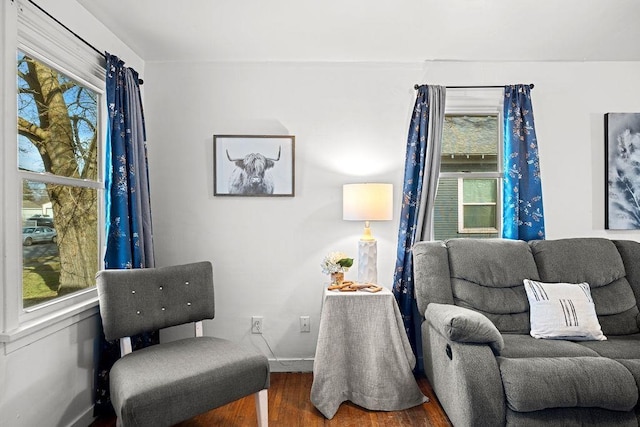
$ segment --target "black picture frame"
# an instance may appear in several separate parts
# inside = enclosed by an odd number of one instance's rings
[[[213,135],[214,149],[214,196],[245,197],[295,197],[295,136],[291,135]]]
[[[640,166],[640,113],[606,113],[604,117],[605,137],[605,229],[614,230],[635,230],[640,229]]]

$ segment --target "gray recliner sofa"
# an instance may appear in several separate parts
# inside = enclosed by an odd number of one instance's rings
[[[640,377],[640,242],[598,238],[575,238],[526,242],[500,239],[454,239],[442,242],[419,242],[413,247],[415,292],[418,308],[424,317],[421,329],[425,372],[439,400],[455,426],[623,425],[636,426],[640,424],[640,407],[638,401]],[[555,284],[588,282],[602,332],[607,336],[607,341],[579,341],[556,339],[537,339],[530,336],[529,304],[523,284],[524,278]]]

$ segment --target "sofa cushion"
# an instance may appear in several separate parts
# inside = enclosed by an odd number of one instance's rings
[[[638,420],[633,412],[614,411],[597,408],[554,408],[539,411],[527,412],[517,412],[507,409],[506,414],[506,426],[529,427],[551,426],[574,427],[583,427],[587,426],[598,427],[638,427]]]
[[[626,275],[628,281],[632,288],[636,298],[636,301],[640,301],[640,264],[637,259],[640,259],[640,243],[636,241],[624,240],[613,240],[613,242],[616,246],[620,254],[625,267]]]
[[[632,335],[610,336],[607,343],[599,342],[580,342],[579,345],[592,350],[601,356],[613,359],[636,359],[640,360],[640,334],[630,334]]]
[[[497,357],[508,407],[513,411],[522,412],[535,411],[550,408],[573,407],[593,407],[619,411],[631,411],[638,402],[638,389],[631,373],[621,364],[613,360],[601,357],[506,358]]]
[[[640,390],[640,359],[618,359],[617,361],[621,364],[626,368],[627,368],[634,378],[637,386]]]
[[[501,356],[509,358],[555,357],[568,357],[589,356],[594,357],[599,356],[597,352],[589,348],[570,341],[560,340],[540,340],[524,334],[503,334],[503,348],[500,353]]]
[[[546,283],[525,279],[524,284],[530,307],[531,336],[536,338],[584,340],[606,340],[598,320],[588,283],[584,282],[576,284],[560,283]]]
[[[496,239],[452,239],[445,242],[448,250],[451,285],[455,304],[481,312],[491,320],[501,332],[529,333],[528,305],[523,283],[524,278],[538,280],[538,272],[530,249],[526,242]]]
[[[638,325],[638,308],[633,290],[626,277],[626,272],[622,257],[616,246],[611,240],[603,238],[575,238],[557,240],[533,241],[529,242],[539,273],[539,280],[544,282],[589,283],[596,310],[604,335],[620,335],[640,332]]]

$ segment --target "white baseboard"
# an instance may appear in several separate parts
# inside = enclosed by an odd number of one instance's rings
[[[271,372],[313,372],[313,358],[280,358],[278,359],[269,359],[269,363]]]
[[[95,419],[93,415],[94,409],[93,405],[88,408],[85,412],[79,415],[73,422],[68,425],[68,427],[86,427],[90,425]]]

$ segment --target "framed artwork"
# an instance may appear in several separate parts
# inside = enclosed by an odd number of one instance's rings
[[[613,230],[631,230],[640,229],[640,113],[606,113],[605,118],[605,169],[606,177],[605,200],[605,228]]]
[[[295,190],[295,136],[263,135],[214,135],[214,196],[286,197],[293,197]]]

